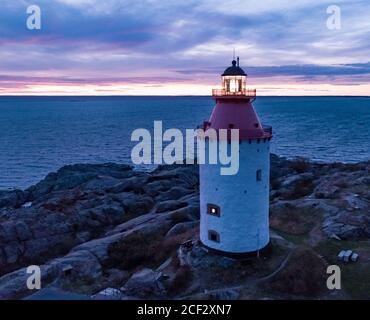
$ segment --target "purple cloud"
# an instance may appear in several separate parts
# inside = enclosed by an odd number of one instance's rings
[[[370,66],[368,55],[370,49],[368,15],[370,4],[367,0],[337,0],[343,11],[343,28],[335,33],[326,28],[326,8],[332,1],[324,0],[317,4],[304,0],[294,3],[285,0],[263,4],[247,5],[245,1],[231,1],[228,6],[223,1],[191,0],[182,2],[146,0],[133,1],[111,0],[102,1],[92,0],[38,0],[42,13],[42,30],[31,31],[26,28],[26,8],[32,1],[15,0],[0,3],[0,87],[45,83],[77,85],[82,84],[138,83],[150,85],[157,85],[175,82],[212,84],[218,81],[218,76],[231,60],[232,48],[236,48],[250,77],[259,81],[267,81],[271,78],[291,79],[300,82],[331,82],[335,84],[358,84],[369,83]]]

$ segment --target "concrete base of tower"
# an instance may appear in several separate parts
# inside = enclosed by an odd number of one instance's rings
[[[200,240],[199,239],[200,244],[210,252],[219,255],[235,259],[247,259],[251,258],[262,257],[270,255],[272,251],[272,246],[270,241],[265,247],[264,247],[259,250],[255,251],[247,252],[228,252],[212,248],[206,245]]]

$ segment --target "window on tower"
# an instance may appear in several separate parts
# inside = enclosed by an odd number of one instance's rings
[[[222,77],[222,82],[224,93],[224,94],[228,95],[229,94],[242,94],[246,89],[246,76],[244,75],[227,75]]]
[[[220,215],[220,207],[214,204],[207,204],[207,213],[211,215],[219,217]]]
[[[260,169],[256,171],[256,181],[262,181],[262,170]]]
[[[213,230],[209,230],[208,233],[208,239],[211,241],[220,243],[218,242],[220,242],[220,238],[219,234],[215,231]]]
[[[238,92],[241,92],[242,90],[242,81],[240,78],[238,81]]]
[[[225,82],[226,87],[226,91],[229,92],[230,92],[230,81],[228,78]]]

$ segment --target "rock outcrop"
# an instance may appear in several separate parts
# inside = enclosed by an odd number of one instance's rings
[[[199,203],[198,167],[194,165],[160,166],[152,172],[139,172],[129,166],[116,164],[86,165],[82,164],[66,166],[24,191],[0,191],[0,299],[22,298],[32,294],[26,285],[27,276],[26,269],[31,264],[41,266],[43,286],[51,286],[72,292],[94,295],[107,288],[116,288],[126,298],[205,298],[209,299],[270,298],[300,296],[321,297],[327,294],[320,284],[322,271],[328,261],[336,261],[336,251],[342,247],[358,250],[364,258],[358,263],[363,263],[362,271],[370,265],[370,224],[370,163],[350,164],[320,164],[307,162],[303,159],[289,160],[271,155],[270,223],[272,230],[272,251],[262,260],[236,261],[218,256],[204,250],[198,243]],[[314,284],[308,283],[310,270],[287,285],[282,284],[302,268],[302,260],[312,264],[309,269],[316,270],[312,277]],[[191,244],[191,248],[183,247],[184,243]],[[362,292],[359,297],[370,297]]]
[[[100,237],[118,225],[135,217],[149,213],[163,213],[182,208],[195,216],[199,215],[198,209],[198,198],[186,197],[196,192],[198,185],[198,179],[195,167],[167,167],[159,168],[151,174],[134,171],[129,165],[104,164],[102,165],[74,165],[64,167],[57,172],[49,174],[45,179],[25,191],[4,192],[0,194],[0,275],[31,263],[42,263],[66,253],[80,244]],[[166,200],[171,194],[176,194],[177,200]],[[21,207],[28,202],[32,205]],[[162,197],[167,194],[166,199]]]

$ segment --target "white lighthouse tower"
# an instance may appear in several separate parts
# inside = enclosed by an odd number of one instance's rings
[[[222,75],[222,89],[214,89],[212,93],[216,103],[209,121],[204,123],[204,130],[211,128],[216,130],[223,129],[239,129],[239,172],[235,175],[220,175],[220,164],[208,164],[200,165],[200,207],[201,211],[200,230],[200,239],[203,245],[210,249],[230,256],[241,257],[256,254],[269,244],[269,181],[270,159],[270,141],[272,137],[272,129],[262,125],[251,103],[256,99],[256,89],[246,89],[246,81],[247,75],[239,65],[239,59],[232,61],[232,66],[226,69]],[[218,143],[230,143],[230,139]],[[209,144],[218,142],[209,141]]]

